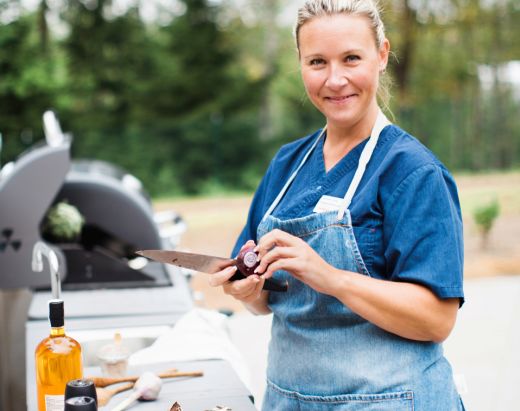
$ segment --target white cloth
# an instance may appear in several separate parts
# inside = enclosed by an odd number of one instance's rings
[[[160,362],[204,360],[211,359],[222,359],[229,362],[245,385],[250,387],[250,373],[241,354],[231,340],[227,331],[228,317],[216,311],[198,308],[194,308],[183,316],[171,329],[162,335],[150,346],[136,352],[130,356],[129,361],[130,366],[149,364]]]

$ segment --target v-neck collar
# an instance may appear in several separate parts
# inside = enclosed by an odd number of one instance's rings
[[[325,131],[325,133],[319,141],[314,153],[317,155],[317,159],[320,171],[320,176],[322,179],[329,180],[338,173],[338,169],[344,171],[340,173],[340,177],[357,165],[362,152],[370,137],[370,136],[360,142],[346,154],[328,171],[326,171],[324,156],[324,144],[327,136]]]
[[[325,166],[323,156],[324,137],[323,136],[317,142],[308,160],[296,178],[299,182],[289,187],[288,193],[295,189],[299,190],[303,187],[307,188],[305,196],[296,203],[291,203],[291,212],[287,215],[285,211],[279,214],[280,209],[273,210],[273,215],[280,218],[290,218],[301,215],[303,210],[307,210],[311,204],[314,206],[321,196],[330,192],[331,188],[335,186],[349,173],[353,174],[358,165],[361,154],[365,146],[368,142],[369,138],[365,139],[356,146],[339,161],[329,172],[325,172]],[[396,133],[397,128],[388,130],[381,134],[376,147],[380,147],[386,144]],[[345,193],[348,188],[350,181],[346,182]],[[282,199],[281,204],[285,201]]]

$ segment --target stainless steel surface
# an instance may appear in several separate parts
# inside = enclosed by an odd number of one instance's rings
[[[134,403],[131,409],[137,411],[167,411],[176,401],[180,404],[183,411],[200,411],[213,409],[217,406],[228,407],[235,411],[257,411],[252,401],[252,395],[239,378],[228,362],[221,360],[205,360],[201,361],[171,362],[135,367],[131,367],[128,372],[129,375],[139,375],[146,371],[158,372],[175,367],[180,371],[204,371],[203,377],[164,379],[159,397],[156,401]],[[128,391],[115,395],[104,409],[108,410],[115,406],[128,396],[130,392]],[[96,367],[89,369],[85,369],[84,375],[99,375],[100,369]]]
[[[25,324],[28,309],[31,299],[31,293],[27,290],[0,290],[0,403],[0,410],[5,411],[26,411],[26,370],[25,347],[23,343],[25,336]],[[31,354],[34,356],[34,350]]]
[[[33,246],[32,263],[32,270],[36,272],[42,272],[44,268],[43,263],[43,257],[46,257],[49,263],[50,269],[50,276],[52,295],[53,299],[61,299],[61,281],[59,271],[59,263],[57,255],[53,249],[45,243],[41,241],[37,241]]]
[[[67,172],[70,162],[69,146],[51,147],[47,145],[38,145],[17,159],[10,174],[0,179],[0,247],[2,251],[0,255],[0,289],[12,289],[34,287],[45,287],[49,285],[49,266],[44,261],[43,273],[35,273],[31,268],[31,263],[34,243],[41,240],[40,225],[48,208],[59,189]]]
[[[52,147],[58,147],[65,143],[66,137],[62,131],[61,127],[56,115],[53,111],[47,110],[43,115],[43,122],[45,137],[48,145]]]
[[[193,303],[187,281],[178,268],[169,265],[169,273],[175,286],[146,288],[96,290],[80,291],[63,291],[62,295],[65,305],[65,325],[66,333],[85,346],[87,357],[86,365],[94,363],[92,359],[97,347],[118,332],[129,337],[129,343],[135,344],[136,349],[149,345],[158,337],[163,329],[172,326],[193,307]],[[34,358],[34,351],[38,343],[49,333],[48,310],[48,301],[51,297],[51,292],[35,292],[29,310],[25,340],[27,404],[29,410],[36,410],[36,396]]]
[[[142,250],[135,253],[156,261],[174,265],[210,274],[212,274],[222,270],[228,267],[236,264],[236,260],[232,259],[212,256],[200,254],[165,250]]]

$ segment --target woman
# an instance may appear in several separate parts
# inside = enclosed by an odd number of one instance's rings
[[[461,214],[454,181],[443,165],[413,137],[388,121],[379,108],[376,99],[381,74],[386,68],[390,46],[376,6],[370,0],[307,0],[300,10],[295,32],[303,81],[309,98],[326,119],[326,128],[282,147],[271,163],[253,199],[247,222],[234,250],[235,256],[242,244],[256,244],[260,262],[257,274],[242,280],[229,282],[237,268],[231,267],[210,277],[211,286],[220,286],[256,314],[273,313],[272,336],[269,348],[267,389],[263,405],[263,410],[397,410],[446,411],[464,409],[453,382],[451,367],[443,355],[441,343],[452,331],[459,306],[463,302],[462,273],[463,250]],[[262,291],[264,280],[270,277],[289,282],[288,293]]]

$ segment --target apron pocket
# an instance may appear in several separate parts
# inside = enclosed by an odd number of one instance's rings
[[[400,392],[392,392],[380,394],[351,394],[327,396],[315,396],[299,395],[300,405],[301,411],[316,411],[320,410],[341,411],[414,411],[413,398],[413,391],[402,391]]]
[[[280,410],[287,411],[291,410],[308,411],[414,411],[414,396],[412,390],[375,394],[351,394],[324,396],[306,395],[284,389],[280,387],[268,380],[266,396],[262,409],[265,411],[276,411]]]

